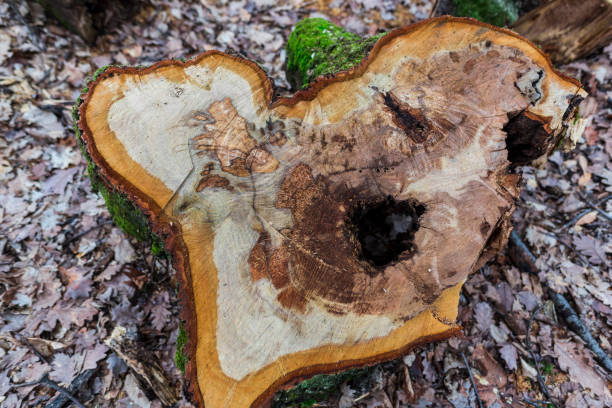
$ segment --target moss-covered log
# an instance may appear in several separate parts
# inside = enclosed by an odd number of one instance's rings
[[[318,20],[305,22],[289,44],[294,48],[301,35],[307,35],[310,54],[293,49],[289,59],[299,88],[321,74],[328,75],[292,97],[274,100],[271,82],[255,63],[218,52],[209,52],[187,62],[164,61],[149,68],[108,68],[94,80],[79,107],[79,127],[85,150],[97,167],[93,169],[106,188],[127,198],[151,218],[155,230],[162,233],[182,284],[183,317],[189,334],[187,372],[196,402],[209,408],[259,406],[280,386],[297,378],[375,363],[401,355],[416,345],[454,334],[460,287],[469,274],[503,246],[509,230],[508,221],[519,192],[518,177],[508,170],[551,150],[570,127],[578,102],[585,94],[578,83],[556,71],[541,51],[514,33],[470,20],[445,17],[429,20],[386,34],[372,46],[358,37],[342,33]],[[361,64],[351,57],[337,64],[316,55],[316,43],[331,53],[329,32],[356,55],[371,47]]]

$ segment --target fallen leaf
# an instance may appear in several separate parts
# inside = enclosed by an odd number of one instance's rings
[[[166,324],[170,319],[171,313],[164,304],[158,304],[152,307],[150,314],[153,326],[156,330],[160,331],[164,328]]]
[[[54,175],[49,178],[44,182],[42,190],[42,194],[63,194],[65,190],[67,185],[71,182],[75,174],[79,171],[79,167],[74,167],[63,170],[57,170]]]
[[[124,386],[124,390],[132,402],[137,406],[143,408],[149,408],[151,405],[151,403],[146,396],[139,386],[138,383],[132,374],[128,374],[125,381]]]
[[[502,346],[499,351],[502,358],[506,364],[509,369],[514,371],[518,368],[517,363],[518,358],[518,354],[516,349],[513,345],[507,344]]]
[[[60,342],[45,339],[36,337],[27,337],[28,340],[37,351],[45,357],[49,357],[53,355],[56,351],[61,350],[67,347],[66,345]]]
[[[523,376],[524,376],[531,379],[532,380],[537,380],[537,370],[533,366],[528,363],[522,358],[520,358],[521,365],[522,371],[521,369]]]
[[[493,312],[489,304],[485,302],[480,302],[475,306],[474,311],[475,318],[476,324],[480,331],[484,332],[488,331],[490,327],[494,324],[493,317]]]
[[[44,111],[33,105],[30,105],[25,108],[25,113],[23,113],[23,118],[30,123],[36,125],[40,130],[42,136],[47,136],[53,139],[58,139],[62,137],[64,132],[64,128],[53,113]]]
[[[52,364],[53,368],[49,375],[51,379],[60,383],[64,385],[69,385],[76,376],[78,374],[77,369],[77,364],[80,363],[79,358],[74,358],[64,353],[60,353],[55,355]]]
[[[606,382],[593,367],[594,362],[589,353],[575,343],[570,341],[556,340],[555,342],[554,351],[557,357],[560,368],[569,374],[572,381],[589,390],[607,403],[612,403],[612,395],[608,389]]]
[[[584,255],[588,257],[589,261],[593,264],[598,265],[607,263],[607,259],[605,253],[605,248],[603,244],[598,240],[591,237],[587,235],[581,235],[573,237],[573,242],[577,250],[578,250]]]
[[[108,347],[103,344],[99,343],[92,349],[85,350],[84,360],[82,369],[84,370],[97,368],[97,362],[105,358],[108,350]]]
[[[596,220],[598,212],[594,210],[586,214],[580,218],[576,221],[575,226],[578,226],[588,224]]]

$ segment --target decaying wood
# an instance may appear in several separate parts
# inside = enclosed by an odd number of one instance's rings
[[[576,106],[585,95],[579,83],[555,71],[542,51],[516,34],[467,19],[445,17],[429,20],[389,33],[377,42],[366,61],[355,69],[318,82],[293,97],[273,100],[271,82],[255,63],[212,50],[187,62],[165,61],[146,69],[109,68],[93,83],[80,109],[80,126],[86,148],[108,184],[123,192],[150,216],[155,231],[163,237],[182,281],[183,311],[190,337],[188,373],[197,403],[208,408],[260,406],[279,386],[296,378],[372,363],[403,354],[416,344],[447,337],[460,330],[455,323],[460,289],[467,276],[505,244],[510,228],[508,220],[519,192],[519,178],[510,168],[549,152],[562,138],[570,136]]]
[[[612,39],[612,0],[552,0],[526,14],[513,24],[511,28],[540,46],[549,55],[553,62],[563,64],[588,55],[597,49],[609,43]]]
[[[105,344],[115,352],[127,365],[132,371],[139,382],[146,387],[156,395],[164,406],[172,406],[178,402],[178,390],[167,376],[154,355],[143,348],[143,346],[138,344],[135,338],[135,333],[131,333],[128,329],[120,326],[116,326],[110,336],[105,340]]]

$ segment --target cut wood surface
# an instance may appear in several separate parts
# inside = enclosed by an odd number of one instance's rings
[[[511,32],[466,19],[445,17],[428,20],[387,34],[376,43],[366,60],[354,70],[321,80],[290,98],[272,99],[272,84],[255,63],[218,52],[210,51],[186,62],[165,61],[148,68],[109,68],[92,83],[80,110],[80,128],[87,149],[107,183],[122,191],[150,216],[154,230],[163,237],[182,280],[183,309],[190,339],[187,371],[196,402],[209,408],[260,406],[282,385],[297,378],[385,360],[403,354],[416,344],[444,338],[460,331],[455,324],[460,289],[467,276],[503,246],[510,230],[508,219],[519,193],[519,176],[508,170],[548,152],[564,137],[570,137],[576,106],[585,95],[579,83],[553,70],[547,57],[534,45]]]
[[[597,49],[609,43],[612,39],[612,0],[552,0],[526,14],[513,24],[511,28],[540,46],[550,57],[556,63],[563,64],[588,55]]]

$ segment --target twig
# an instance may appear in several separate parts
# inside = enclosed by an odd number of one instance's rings
[[[562,229],[566,229],[573,225],[581,218],[585,215],[589,213],[591,210],[584,210],[574,217],[568,222],[562,226]],[[599,206],[606,202],[607,201],[612,198],[612,194],[610,194],[602,199],[595,203],[595,206]],[[587,204],[589,204],[588,201]],[[590,207],[593,208],[595,207]]]
[[[540,403],[544,404],[548,404],[551,402],[545,401],[540,401],[530,400],[528,397],[524,396],[524,401],[528,404],[537,408],[547,408],[540,405]]]
[[[552,237],[571,251],[579,258],[588,266],[592,266],[591,264],[584,256],[574,249],[574,247],[565,241],[556,234],[555,233],[540,225],[539,226],[542,230],[543,228],[542,234]]]
[[[462,352],[461,351],[461,355],[466,366],[471,383],[472,386],[474,390],[475,396],[477,400],[479,408],[485,408],[483,403],[479,395],[473,375],[470,366],[466,357],[464,353]]]
[[[586,326],[580,319],[578,315],[567,301],[564,296],[554,291],[544,282],[542,284],[547,290],[549,296],[555,305],[556,312],[564,318],[568,327],[582,339],[595,356],[596,361],[611,374],[612,372],[612,360],[600,346],[594,338]],[[537,275],[538,270],[535,264],[535,257],[526,246],[514,230],[510,235],[510,243],[511,245],[509,253],[512,260],[518,268],[533,274]]]
[[[588,329],[568,302],[565,297],[548,288],[548,295],[555,304],[557,313],[563,317],[567,323],[569,328],[573,331],[584,341],[587,346],[594,354],[597,361],[610,373],[612,373],[612,360],[600,346]]]
[[[369,396],[370,394],[370,392],[366,392],[366,393],[353,400],[353,403],[357,402]]]
[[[579,191],[577,191],[577,193],[582,200],[590,207],[598,212],[605,217],[608,221],[612,221],[612,215],[609,214],[601,209],[598,205],[600,203],[594,204],[584,195],[584,194]],[[610,197],[609,195],[606,199]]]
[[[79,408],[85,408],[85,406],[81,403],[67,390],[48,378],[47,374],[44,374],[39,380],[32,382],[17,384],[13,384],[10,388],[19,388],[23,387],[32,386],[43,385],[51,388],[59,392],[67,397],[71,401]]]
[[[543,306],[541,303],[534,311],[530,317],[526,334],[525,345],[530,354],[531,357],[534,361],[537,374],[537,380],[541,390],[545,397],[549,400],[553,407],[557,408],[556,404],[554,403],[543,378],[540,368],[539,361],[532,347],[530,337],[531,331],[533,324],[534,319],[539,312]]]
[[[101,223],[84,231],[73,236],[67,240],[63,243],[63,246],[66,247],[73,242],[78,239],[97,229],[101,228],[106,225],[112,223],[112,220],[108,219]]]
[[[71,393],[77,393],[84,385],[88,383],[95,371],[94,369],[89,369],[80,374],[79,374],[71,384],[68,390]],[[65,406],[69,399],[65,394],[60,394],[46,405],[45,408],[61,408]]]
[[[22,343],[26,345],[41,361],[42,362],[48,365],[50,365],[50,364],[42,354],[31,344],[27,338],[19,333],[13,333],[18,336],[18,340]]]

